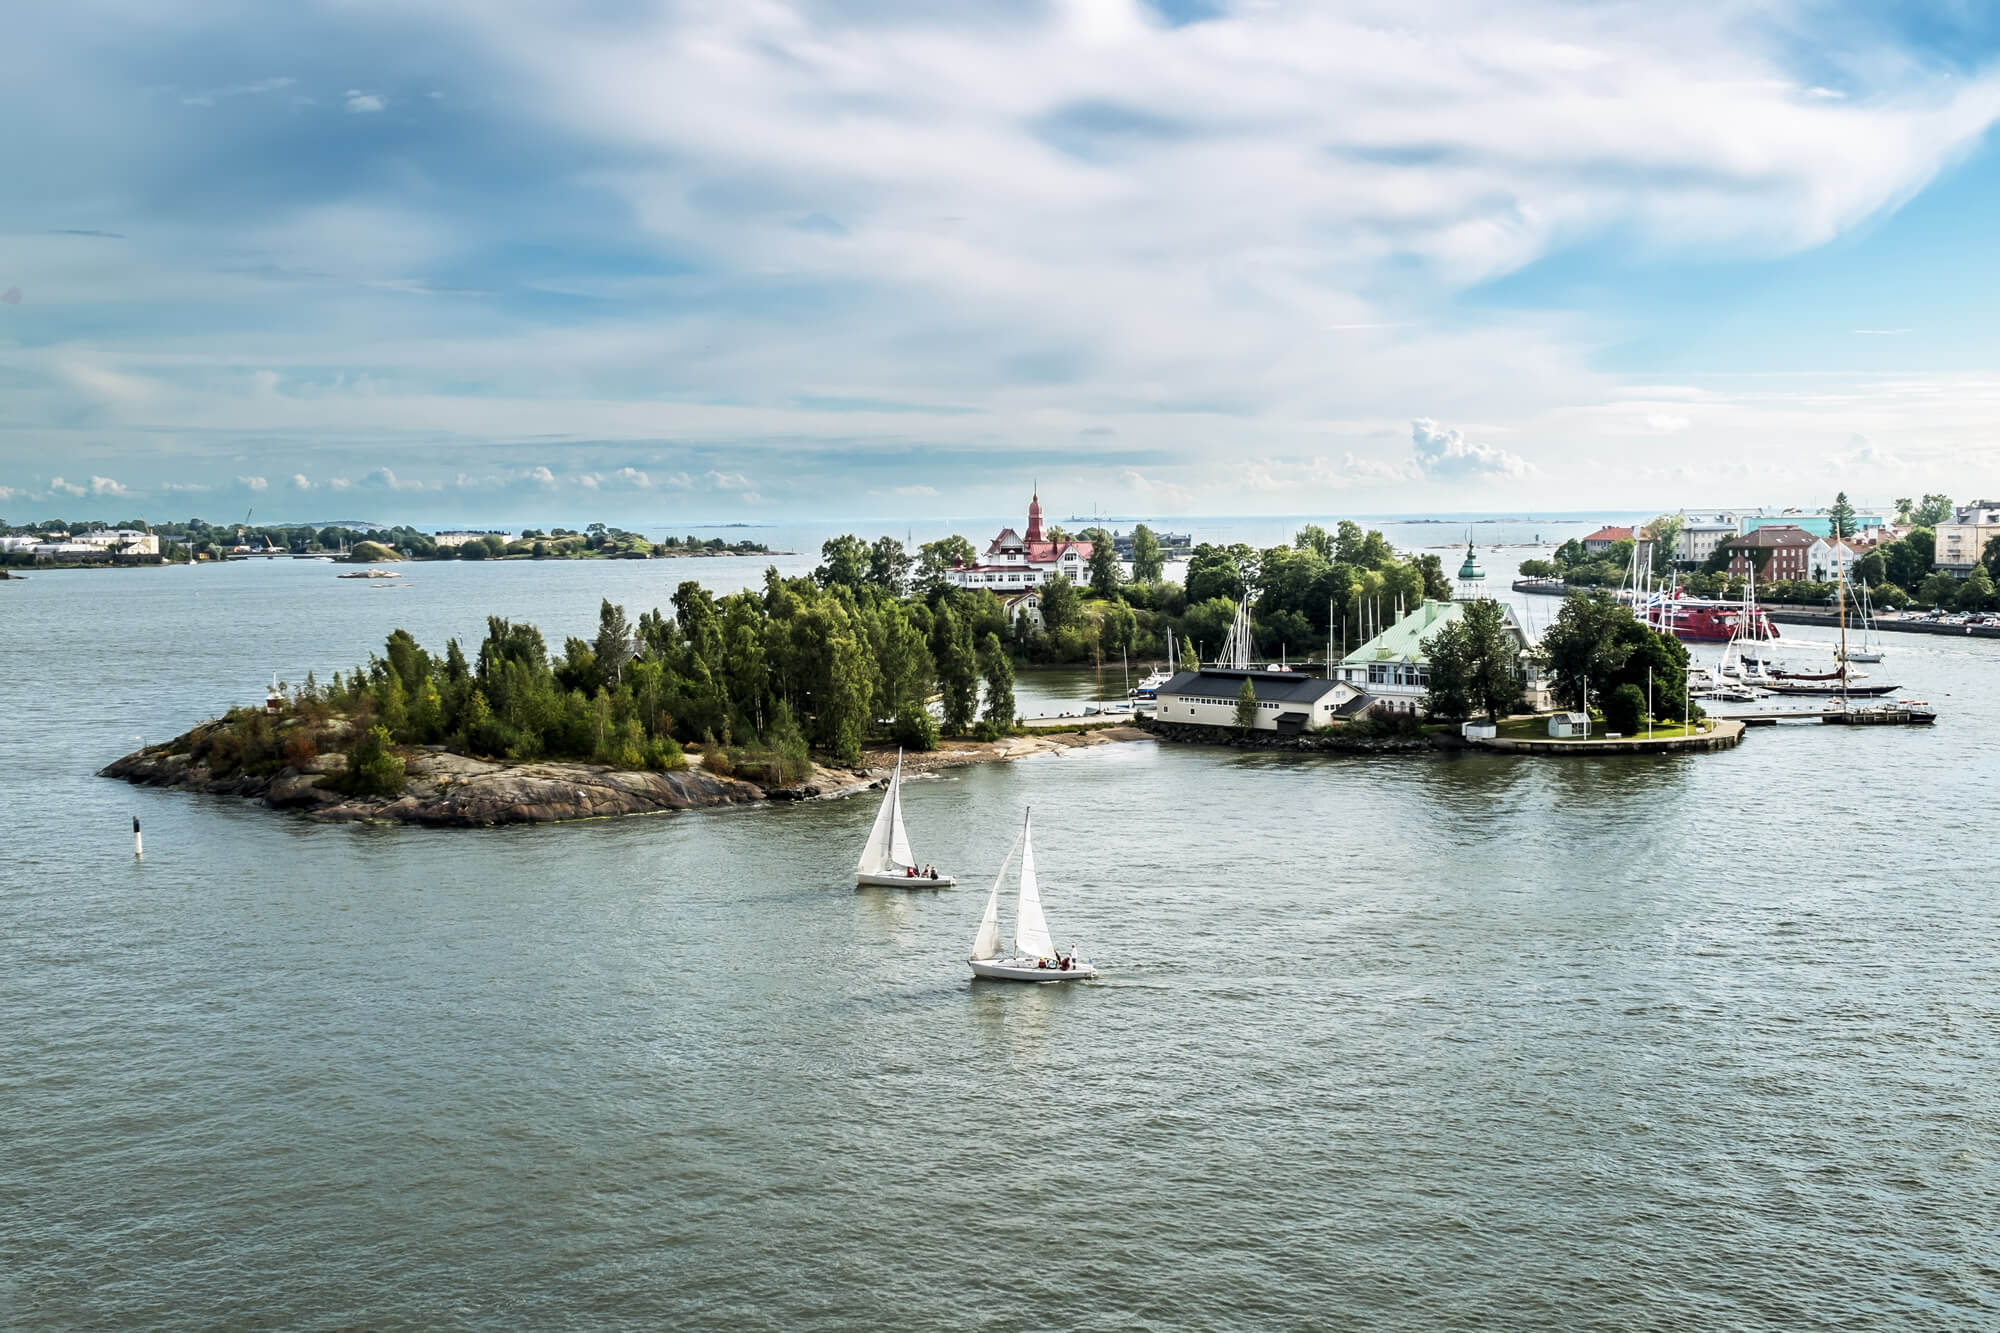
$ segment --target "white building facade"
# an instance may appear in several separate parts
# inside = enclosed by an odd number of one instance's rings
[[[2000,534],[2000,502],[1980,500],[1957,508],[1950,522],[1940,524],[1935,528],[1936,539],[1935,568],[1962,577],[1970,573],[1973,567],[1981,561],[1986,544]]]

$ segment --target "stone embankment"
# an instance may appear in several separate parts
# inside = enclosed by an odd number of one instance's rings
[[[1166,742],[1278,751],[1359,754],[1411,753],[1465,748],[1465,742],[1454,733],[1401,732],[1374,734],[1344,728],[1331,732],[1280,733],[1272,730],[1240,732],[1233,729],[1176,723],[1147,719],[1138,724],[1147,732]]]
[[[118,758],[99,774],[136,784],[239,797],[320,822],[392,822],[447,827],[469,827],[565,821],[842,795],[885,783],[896,752],[870,751],[864,768],[815,767],[806,780],[794,786],[768,788],[692,766],[675,772],[632,771],[585,763],[484,760],[432,747],[405,747],[406,785],[396,796],[351,797],[321,785],[321,779],[344,770],[344,756],[332,755],[266,775],[216,774],[190,757],[186,737]],[[1079,734],[1003,738],[996,742],[946,742],[938,751],[905,756],[906,774],[1145,738],[1142,732],[1119,727]]]

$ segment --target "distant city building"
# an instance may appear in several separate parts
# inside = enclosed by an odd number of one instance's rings
[[[1816,538],[1807,549],[1807,565],[1810,572],[1809,577],[1816,581],[1827,582],[1843,579],[1851,583],[1856,579],[1854,565],[1862,553],[1857,542],[1829,537]]]
[[[1087,572],[1094,545],[1089,541],[1051,540],[1045,536],[1039,497],[1031,497],[1026,534],[1018,534],[1011,528],[1003,529],[976,564],[955,566],[945,574],[950,585],[971,590],[990,590],[1005,600],[1041,586],[1061,575],[1079,586],[1087,582]],[[1035,603],[1035,612],[1039,617],[1039,601]]]
[[[1342,681],[1320,678],[1293,671],[1217,667],[1178,673],[1157,689],[1157,720],[1179,724],[1232,728],[1237,726],[1236,711],[1244,680],[1249,680],[1258,701],[1253,729],[1297,734],[1309,727],[1329,726],[1365,709],[1369,701],[1364,692]]]
[[[1791,525],[1774,525],[1755,528],[1734,540],[1730,548],[1729,574],[1741,577],[1754,573],[1760,581],[1802,580],[1810,577],[1809,553],[1815,541],[1814,535],[1803,528]]]
[[[446,530],[434,533],[434,539],[437,546],[445,548],[455,548],[488,536],[497,536],[505,540],[512,540],[514,534],[505,530]]]
[[[1630,527],[1606,526],[1582,538],[1582,546],[1587,554],[1598,555],[1607,553],[1616,543],[1634,540],[1634,530]]]
[[[1828,511],[1789,509],[1773,513],[1761,510],[1746,512],[1739,517],[1739,532],[1746,535],[1767,527],[1792,526],[1819,537],[1832,536],[1832,517]],[[1879,511],[1857,509],[1854,513],[1854,523],[1857,531],[1881,528],[1887,525],[1887,518]]]
[[[1986,544],[2000,534],[2000,502],[1979,500],[1956,508],[1950,522],[1939,524],[1936,528],[1935,568],[1962,577],[1981,561]]]
[[[1160,548],[1160,554],[1163,559],[1183,559],[1192,553],[1192,534],[1161,531],[1154,534]],[[1115,552],[1120,559],[1129,563],[1133,560],[1133,534],[1114,531],[1112,535]]]
[[[120,529],[85,532],[72,536],[65,534],[47,534],[37,537],[0,539],[5,544],[0,548],[11,553],[27,552],[37,557],[55,558],[66,561],[155,558],[161,554],[158,536],[140,530]]]
[[[1739,533],[1739,517],[1733,513],[1688,514],[1683,510],[1681,531],[1675,557],[1679,563],[1692,566],[1706,562],[1722,541],[1735,538]]]

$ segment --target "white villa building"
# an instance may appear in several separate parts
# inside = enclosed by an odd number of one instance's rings
[[[975,564],[955,566],[946,575],[952,586],[973,590],[989,590],[1009,601],[1060,576],[1079,586],[1086,582],[1093,543],[1086,541],[1053,541],[1046,538],[1038,495],[1032,496],[1025,535],[1010,528],[1002,530]],[[1025,602],[1009,607],[1014,616],[1022,615]],[[1033,609],[1039,615],[1038,599]]]

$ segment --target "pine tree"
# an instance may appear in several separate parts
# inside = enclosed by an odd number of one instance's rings
[[[1016,717],[1013,670],[997,635],[989,632],[982,642],[979,653],[979,665],[987,687],[984,720],[1004,729],[1013,727]]]
[[[1853,536],[1857,530],[1855,512],[1844,491],[1839,491],[1829,511],[1831,535],[1836,538],[1844,538]]]

